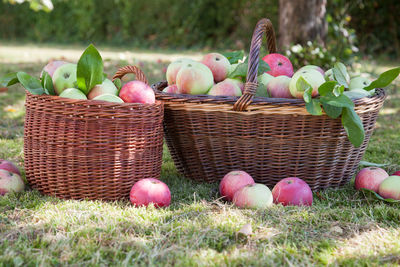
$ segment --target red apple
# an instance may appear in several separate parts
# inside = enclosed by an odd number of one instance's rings
[[[376,167],[368,167],[363,169],[356,175],[355,182],[355,187],[358,191],[362,188],[368,189],[374,191],[378,193],[379,187],[382,182],[389,176],[387,172],[384,170],[380,168]]]
[[[217,53],[209,53],[204,56],[201,62],[207,66],[212,72],[214,79],[215,82],[217,83],[224,80],[228,75],[230,71],[230,67],[231,65],[229,61],[226,57],[221,54]]]
[[[40,77],[42,76],[44,72],[46,72],[52,77],[57,68],[67,63],[69,63],[68,62],[56,60],[52,60],[54,61],[50,61],[43,69],[40,75]]]
[[[379,195],[386,199],[387,198],[395,199],[396,200],[400,200],[400,176],[395,175],[397,176],[390,176],[383,180],[379,187],[378,191]]]
[[[296,177],[290,177],[283,179],[276,184],[272,190],[272,194],[274,199],[274,203],[280,203],[285,206],[289,205],[300,206],[311,206],[313,201],[313,197],[311,189],[307,183],[301,179]]]
[[[24,190],[24,182],[21,177],[17,174],[3,169],[0,169],[0,195],[4,195],[12,191],[15,192],[20,192]]]
[[[188,62],[184,62],[178,73],[176,77],[176,84],[180,94],[191,94],[193,95],[206,94],[209,90],[214,84],[214,80],[213,75],[210,69],[205,65],[201,63],[197,62],[192,62],[186,61]]]
[[[178,88],[176,84],[172,84],[170,85],[162,90],[164,91],[162,92],[168,93],[172,93],[174,94],[179,93],[178,90]]]
[[[246,185],[253,184],[255,183],[252,177],[247,173],[243,171],[237,170],[236,171],[232,171],[225,175],[221,181],[219,187],[220,194],[228,201],[232,201],[234,195],[236,191],[237,191],[242,187]]]
[[[176,84],[176,78],[179,71],[184,64],[188,62],[196,62],[190,59],[179,59],[169,64],[167,69],[166,70],[166,75],[167,81],[169,85],[174,84]]]
[[[290,77],[283,75],[272,78],[268,83],[267,86],[267,90],[271,98],[293,98],[290,91],[289,86],[291,79]]]
[[[150,86],[145,83],[141,81],[135,80],[136,81],[131,81],[127,83],[122,87],[120,91],[119,96],[124,102],[131,103],[155,104],[155,96],[154,92]]]
[[[108,79],[104,79],[104,81],[100,84],[95,85],[90,91],[88,95],[87,94],[87,99],[93,99],[98,96],[105,94],[109,94],[116,95],[118,94],[118,90],[117,88],[112,81]]]
[[[398,171],[397,171],[390,176],[400,176],[400,170]]]
[[[293,73],[293,68],[292,64],[288,58],[283,55],[277,53],[273,53],[265,56],[263,59],[269,66],[271,70],[267,72],[269,74],[276,77],[279,76],[284,75],[290,77],[292,77]]]
[[[21,175],[21,174],[18,168],[15,164],[10,161],[5,160],[1,159],[0,160],[0,169],[6,170],[8,171],[16,174]]]
[[[223,81],[216,84],[209,90],[208,95],[217,96],[241,96],[242,92],[237,82],[234,82],[233,79],[227,79]]]
[[[137,181],[133,186],[130,192],[130,201],[133,205],[138,206],[147,206],[152,203],[157,207],[165,207],[170,205],[171,199],[171,194],[169,189],[167,185],[161,181],[153,178],[147,178]]]
[[[256,184],[252,184],[246,185],[240,188],[234,195],[233,199],[233,203],[237,206],[243,208],[250,208],[263,209],[268,207],[273,204],[273,197],[271,192],[269,188],[263,184],[259,184],[255,183]]]

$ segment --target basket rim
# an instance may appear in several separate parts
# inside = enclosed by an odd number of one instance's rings
[[[174,102],[198,103],[199,104],[205,103],[212,104],[235,104],[240,97],[238,96],[220,96],[200,95],[178,94],[162,92],[162,88],[164,88],[168,85],[166,81],[162,81],[152,84],[151,86],[156,93],[156,99],[163,101]],[[251,106],[269,105],[296,106],[300,106],[305,107],[306,102],[302,99],[276,98],[261,97],[255,97],[250,105]],[[376,88],[376,92],[373,96],[369,96],[357,99],[352,99],[352,100],[356,106],[368,105],[372,103],[380,102],[385,100],[386,96],[385,90],[382,88]]]

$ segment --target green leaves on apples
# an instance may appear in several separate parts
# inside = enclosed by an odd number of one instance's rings
[[[12,72],[14,73],[9,73],[0,78],[0,85],[1,87],[5,87],[13,85],[18,83],[19,81],[18,82],[17,72]]]
[[[238,51],[235,51],[222,53],[222,55],[223,55],[229,60],[230,64],[235,64],[239,62],[239,61],[243,59],[244,55],[244,51],[242,50]]]
[[[77,65],[77,81],[78,87],[83,93],[88,94],[91,89],[96,85],[102,83],[104,77],[103,74],[103,61],[100,54],[95,47],[91,43],[86,49],[80,58]]]
[[[35,78],[24,72],[18,72],[17,75],[18,80],[26,90],[27,90],[32,94],[37,95],[41,95],[45,93],[45,91],[41,84],[39,80]]]
[[[43,88],[46,94],[51,95],[56,95],[54,88],[52,79],[51,77],[48,73],[44,71],[42,74],[41,81],[42,88]]]
[[[231,73],[228,78],[242,77],[246,78],[248,69],[248,56],[245,61],[242,63],[238,64],[238,65]],[[259,59],[258,72],[257,76],[258,75],[260,75],[270,70],[270,68],[268,64],[264,61],[261,59]]]

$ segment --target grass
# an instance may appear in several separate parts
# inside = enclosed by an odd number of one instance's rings
[[[219,199],[217,184],[202,184],[191,182],[178,174],[167,150],[165,148],[162,178],[172,190],[172,205],[166,209],[144,208],[133,208],[128,201],[113,202],[87,201],[67,201],[45,196],[34,190],[29,189],[22,193],[0,197],[0,266],[44,266],[48,265],[99,266],[163,265],[172,266],[277,266],[340,265],[361,266],[400,265],[400,213],[399,204],[386,204],[355,191],[351,184],[341,188],[322,191],[314,195],[314,205],[308,208],[275,206],[265,211],[239,209]],[[387,90],[389,96],[381,113],[364,159],[372,162],[388,164],[388,173],[400,168],[400,102],[399,82]],[[21,87],[11,87],[8,93],[0,93],[0,157],[12,160],[23,166],[23,144],[24,92]],[[152,83],[163,78],[162,69],[168,62],[157,62],[157,58],[140,62],[134,59],[125,60],[107,60],[106,71],[110,75],[117,66],[134,63],[141,64]],[[38,76],[43,63],[34,62],[0,64],[0,76],[10,71],[22,70]],[[387,69],[388,63],[364,62],[358,68],[374,72]],[[237,234],[241,227],[248,223],[252,224],[253,234],[247,237]]]

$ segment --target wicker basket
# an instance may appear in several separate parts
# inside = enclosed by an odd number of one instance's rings
[[[162,126],[163,114],[163,105],[159,100],[154,104],[111,103],[103,101],[77,100],[45,95],[33,95],[27,92],[24,140],[24,147],[26,178],[30,185],[44,194],[66,199],[91,199],[114,200],[127,198],[131,188],[136,181],[143,178],[159,178],[162,164],[163,134]],[[137,79],[148,82],[143,73],[135,67],[130,67],[131,71],[137,74]]]
[[[305,180],[313,190],[340,186],[346,184],[354,174],[364,153],[373,130],[377,116],[385,98],[384,90],[378,89],[376,96],[355,100],[356,111],[362,119],[366,134],[364,143],[358,149],[352,146],[339,119],[332,119],[325,115],[313,116],[306,112],[304,100],[254,97],[257,86],[257,76],[259,53],[263,35],[267,35],[268,49],[270,53],[276,52],[275,36],[271,21],[262,18],[257,24],[253,35],[249,57],[249,65],[245,93],[240,97],[215,97],[203,95],[189,95],[164,93],[160,91],[167,86],[166,81],[153,85],[158,99],[165,103],[164,128],[165,137],[172,157],[178,170],[188,178],[201,182],[217,182],[228,172],[239,168],[251,174],[256,181],[271,186],[277,183],[280,179],[295,175]]]

